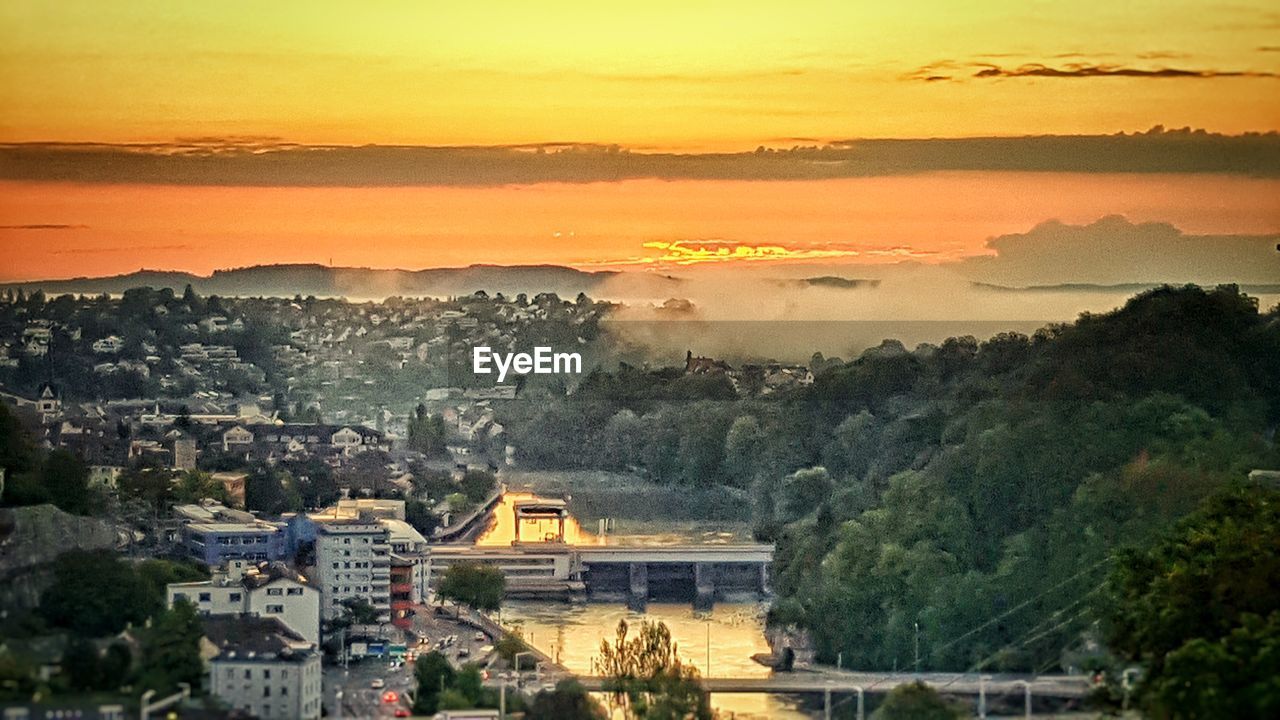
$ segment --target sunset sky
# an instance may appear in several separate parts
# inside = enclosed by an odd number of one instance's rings
[[[1055,219],[1080,225],[1118,213],[1135,222],[1168,222],[1187,234],[1264,235],[1280,232],[1280,141],[1270,135],[1247,147],[1219,137],[1280,130],[1280,11],[1272,2],[986,2],[715,2],[481,2],[469,3],[31,2],[3,0],[0,17],[0,280],[114,274],[146,267],[198,271],[274,261],[410,268],[481,263],[557,263],[588,267],[688,267],[702,263],[830,263],[945,262],[993,252],[986,242]],[[942,139],[913,149],[847,143],[857,139],[1018,137],[1064,135],[1062,144],[971,150],[960,162]],[[1210,134],[1155,146],[1135,140],[1121,150],[1073,144],[1075,137],[1144,132],[1153,127],[1205,129]],[[754,149],[833,144],[843,155],[754,157]]]

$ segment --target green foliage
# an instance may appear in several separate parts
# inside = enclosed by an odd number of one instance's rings
[[[224,485],[207,473],[193,470],[180,473],[172,486],[170,496],[172,501],[176,504],[183,504],[196,503],[205,498],[209,498],[224,504],[231,504],[231,499]]]
[[[437,456],[445,454],[446,432],[446,427],[443,416],[436,414],[428,414],[425,406],[419,404],[408,426],[408,447],[429,456]]]
[[[498,655],[509,665],[518,671],[524,668],[515,667],[516,655],[530,649],[518,631],[506,632],[495,644],[494,648]]]
[[[97,648],[91,641],[83,638],[74,638],[68,644],[63,653],[60,664],[69,686],[74,691],[87,692],[97,689],[102,685],[102,670]]]
[[[80,515],[90,515],[97,504],[97,497],[88,484],[88,467],[71,452],[59,449],[46,453],[36,449],[20,423],[7,406],[0,404],[0,467],[6,472],[3,495],[0,499],[6,506],[17,506],[50,503],[69,513]]]
[[[461,491],[472,505],[476,505],[484,501],[494,492],[496,485],[496,477],[491,473],[480,470],[468,470],[459,482]]]
[[[245,508],[250,511],[255,511],[270,515],[275,515],[292,510],[296,511],[302,509],[302,498],[294,484],[292,478],[287,472],[266,467],[258,467],[248,474],[245,484]]]
[[[649,372],[626,366],[589,375],[571,396],[501,408],[503,422],[529,465],[553,468],[633,469],[662,484],[717,488],[730,483],[749,489],[757,537],[777,542],[772,621],[809,629],[820,659],[877,671],[912,665],[918,624],[922,668],[1041,671],[1061,668],[1067,650],[1093,645],[1097,613],[1092,602],[1115,548],[1147,543],[1210,494],[1254,467],[1280,467],[1280,452],[1267,438],[1280,419],[1280,316],[1259,314],[1254,300],[1228,285],[1217,289],[1161,288],[1140,294],[1114,313],[1082,316],[1075,324],[1046,327],[1031,337],[1009,332],[981,342],[967,336],[911,351],[891,340],[847,363],[822,362],[813,385],[754,398],[720,394],[673,369]]]
[[[119,632],[129,623],[140,624],[161,606],[162,601],[130,565],[110,551],[88,551],[74,550],[61,554],[53,564],[53,581],[41,596],[40,613],[51,626],[64,628],[84,637],[98,637]]]
[[[142,632],[138,685],[141,690],[155,690],[162,695],[177,690],[179,682],[189,684],[193,693],[199,694],[204,671],[200,651],[200,643],[203,633],[200,619],[194,607],[188,601],[180,600],[172,608],[160,612],[153,620],[152,624]]]
[[[526,720],[606,720],[607,713],[575,679],[565,679],[558,682],[553,691],[540,691],[534,698],[525,715]]]
[[[431,507],[424,502],[414,499],[408,499],[405,504],[405,520],[425,537],[429,538],[440,523],[440,518],[431,511]]]
[[[441,653],[434,651],[421,656],[415,661],[414,672],[416,687],[413,708],[413,713],[421,715],[434,715],[440,708],[440,695],[453,684],[456,674],[448,659]]]
[[[1155,718],[1271,717],[1280,712],[1280,598],[1274,591],[1280,584],[1280,491],[1255,487],[1236,487],[1214,496],[1150,549],[1126,551],[1119,559],[1109,581],[1107,640],[1111,649],[1126,659],[1146,665],[1140,691],[1146,711]]]
[[[493,611],[499,609],[505,589],[505,577],[499,568],[473,563],[457,563],[450,566],[443,574],[437,592],[440,597],[460,605],[466,605],[474,610]]]
[[[343,627],[349,627],[353,625],[371,625],[378,624],[379,612],[368,599],[361,597],[353,597],[342,601],[342,612],[339,618],[334,624]]]
[[[639,720],[709,720],[713,715],[706,695],[702,690],[696,669],[683,663],[667,627],[662,623],[642,622],[636,637],[629,637],[629,625],[624,620],[619,622],[614,642],[602,641],[600,651],[600,674],[605,678],[604,691],[610,695],[613,705],[623,710],[627,717]]]
[[[871,716],[872,720],[959,720],[967,716],[962,710],[947,703],[936,690],[921,681],[897,686],[888,693],[884,701]]]
[[[110,692],[114,692],[124,685],[130,674],[133,660],[131,651],[127,645],[122,642],[114,642],[106,648],[99,662],[99,689]]]

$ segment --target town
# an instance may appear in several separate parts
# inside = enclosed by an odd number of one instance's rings
[[[502,496],[501,474],[519,455],[493,406],[537,390],[536,384],[488,385],[465,368],[473,347],[574,346],[590,356],[602,347],[600,323],[613,305],[579,298],[472,295],[441,300],[392,298],[378,304],[296,297],[289,299],[200,297],[188,286],[183,293],[139,287],[116,297],[57,296],[11,289],[0,296],[0,394],[14,459],[0,479],[9,531],[1,573],[8,579],[6,627],[30,626],[0,646],[18,696],[35,681],[69,694],[112,687],[100,666],[80,671],[67,653],[86,651],[64,635],[35,633],[51,593],[94,594],[94,582],[58,585],[69,568],[105,564],[124,577],[143,570],[171,581],[123,602],[138,605],[131,612],[84,608],[97,643],[134,665],[146,664],[161,640],[148,633],[151,623],[172,622],[183,605],[201,616],[197,665],[156,668],[138,677],[161,693],[200,684],[217,705],[252,717],[281,718],[432,712],[439,702],[419,695],[419,684],[405,668],[426,651],[440,652],[455,673],[483,668],[486,691],[494,668],[520,668],[517,654],[537,658],[537,674],[567,671],[481,612],[497,608],[495,594],[570,597],[584,593],[582,557],[542,553],[548,575],[531,574],[526,557],[472,552],[450,541],[474,539]],[[685,374],[749,380],[760,394],[813,381],[807,368],[748,366],[742,370],[688,353]],[[767,592],[767,555],[749,549],[743,562],[720,563],[752,597]],[[139,702],[144,713],[191,704],[182,693],[156,699],[154,691]],[[597,560],[595,596],[618,595],[605,581],[612,559]],[[481,690],[474,689],[454,706],[484,704]],[[104,717],[134,703],[107,702]],[[513,683],[512,708],[523,702]],[[564,543],[563,523],[553,543]],[[461,576],[478,568],[479,580]]]

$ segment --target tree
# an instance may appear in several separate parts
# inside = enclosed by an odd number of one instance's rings
[[[961,710],[947,703],[935,689],[920,681],[895,687],[871,716],[873,720],[958,720],[966,716]]]
[[[58,556],[53,565],[53,581],[41,596],[39,612],[50,625],[63,628],[83,637],[98,637],[119,632],[128,624],[140,624],[156,610],[161,601],[129,564],[110,551],[94,551],[72,550]]]
[[[824,501],[830,497],[834,489],[834,485],[830,476],[824,467],[816,467],[794,472],[783,481],[783,512],[790,519],[798,519],[817,509]]]
[[[283,473],[261,466],[250,473],[245,482],[245,509],[252,511],[257,511],[269,515],[277,515],[290,509],[292,504],[290,495],[282,477]]]
[[[439,524],[439,518],[434,514],[426,503],[415,499],[408,499],[405,505],[405,520],[425,537],[429,538]]]
[[[534,698],[525,715],[526,720],[607,720],[607,711],[596,702],[577,680],[571,678],[559,681],[553,691],[541,690]]]
[[[162,509],[172,501],[173,471],[164,468],[142,467],[133,467],[125,470],[117,480],[117,490],[124,496],[138,499],[157,509]]]
[[[415,663],[414,670],[416,685],[413,708],[413,713],[421,715],[434,715],[439,709],[440,695],[452,685],[456,673],[447,658],[436,650],[419,656]]]
[[[111,692],[117,690],[126,682],[132,667],[132,653],[127,645],[118,641],[110,644],[102,656],[100,663],[100,689]]]
[[[40,474],[42,483],[50,501],[61,509],[72,514],[83,515],[89,514],[92,506],[92,495],[88,483],[88,469],[82,461],[70,452],[62,449],[58,449],[49,453],[45,460]]]
[[[457,563],[452,565],[444,572],[437,591],[440,597],[452,601],[458,605],[466,605],[473,610],[492,611],[499,609],[505,589],[505,577],[499,568],[473,563]]]
[[[760,468],[759,461],[764,443],[764,433],[759,422],[754,416],[744,415],[735,419],[730,427],[725,439],[724,458],[724,468],[730,483],[742,487],[748,487]]]
[[[61,664],[62,671],[66,674],[69,686],[75,691],[88,692],[99,688],[102,684],[103,675],[97,648],[92,642],[84,638],[78,637],[72,639],[67,645],[62,655]]]
[[[446,425],[442,416],[438,414],[429,414],[424,404],[418,404],[414,415],[410,420],[408,428],[408,444],[411,449],[416,450],[428,456],[440,455],[445,453]]]
[[[371,625],[378,624],[379,618],[379,611],[367,599],[360,597],[353,597],[342,601],[343,610],[340,620],[342,626],[349,627],[353,625]]]
[[[173,607],[161,612],[154,617],[151,626],[142,633],[139,669],[139,685],[142,690],[155,690],[161,694],[177,690],[179,682],[189,684],[193,693],[200,692],[203,670],[203,663],[200,653],[200,641],[204,634],[200,618],[192,604],[185,600],[178,600]]]
[[[486,500],[495,488],[496,480],[493,474],[482,470],[468,470],[459,483],[461,491],[471,503],[478,504]]]
[[[231,502],[230,496],[223,484],[213,479],[209,473],[193,470],[189,470],[179,475],[176,483],[171,487],[172,500],[176,503],[195,503],[207,498],[226,504]]]
[[[1214,496],[1162,540],[1146,551],[1128,551],[1121,555],[1109,580],[1110,600],[1106,609],[1108,646],[1128,660],[1146,664],[1138,692],[1145,710],[1155,718],[1275,717],[1280,709],[1280,597],[1273,591],[1280,583],[1280,491],[1257,487],[1236,487]]]
[[[706,695],[702,690],[696,669],[683,663],[679,657],[678,650],[665,624],[643,621],[636,637],[629,637],[629,625],[623,619],[618,626],[614,642],[602,641],[599,655],[600,673],[605,679],[603,689],[629,717],[638,720],[710,720],[713,715]]]

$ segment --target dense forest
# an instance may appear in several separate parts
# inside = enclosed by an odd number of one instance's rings
[[[1049,670],[1088,666],[1101,651],[1099,623],[1111,560],[1121,548],[1147,546],[1214,493],[1244,478],[1251,468],[1280,468],[1274,433],[1280,417],[1280,308],[1261,313],[1256,302],[1231,285],[1208,289],[1190,286],[1146,291],[1112,313],[1082,316],[1073,324],[1046,327],[1031,336],[1003,334],[981,343],[968,336],[910,350],[891,340],[851,361],[820,368],[812,385],[776,395],[740,398],[725,376],[621,368],[591,375],[567,398],[508,404],[504,419],[524,462],[547,468],[629,469],[671,485],[724,487],[750,496],[756,535],[778,543],[772,622],[809,629],[821,660],[869,670],[912,667],[918,642],[921,669]]]

